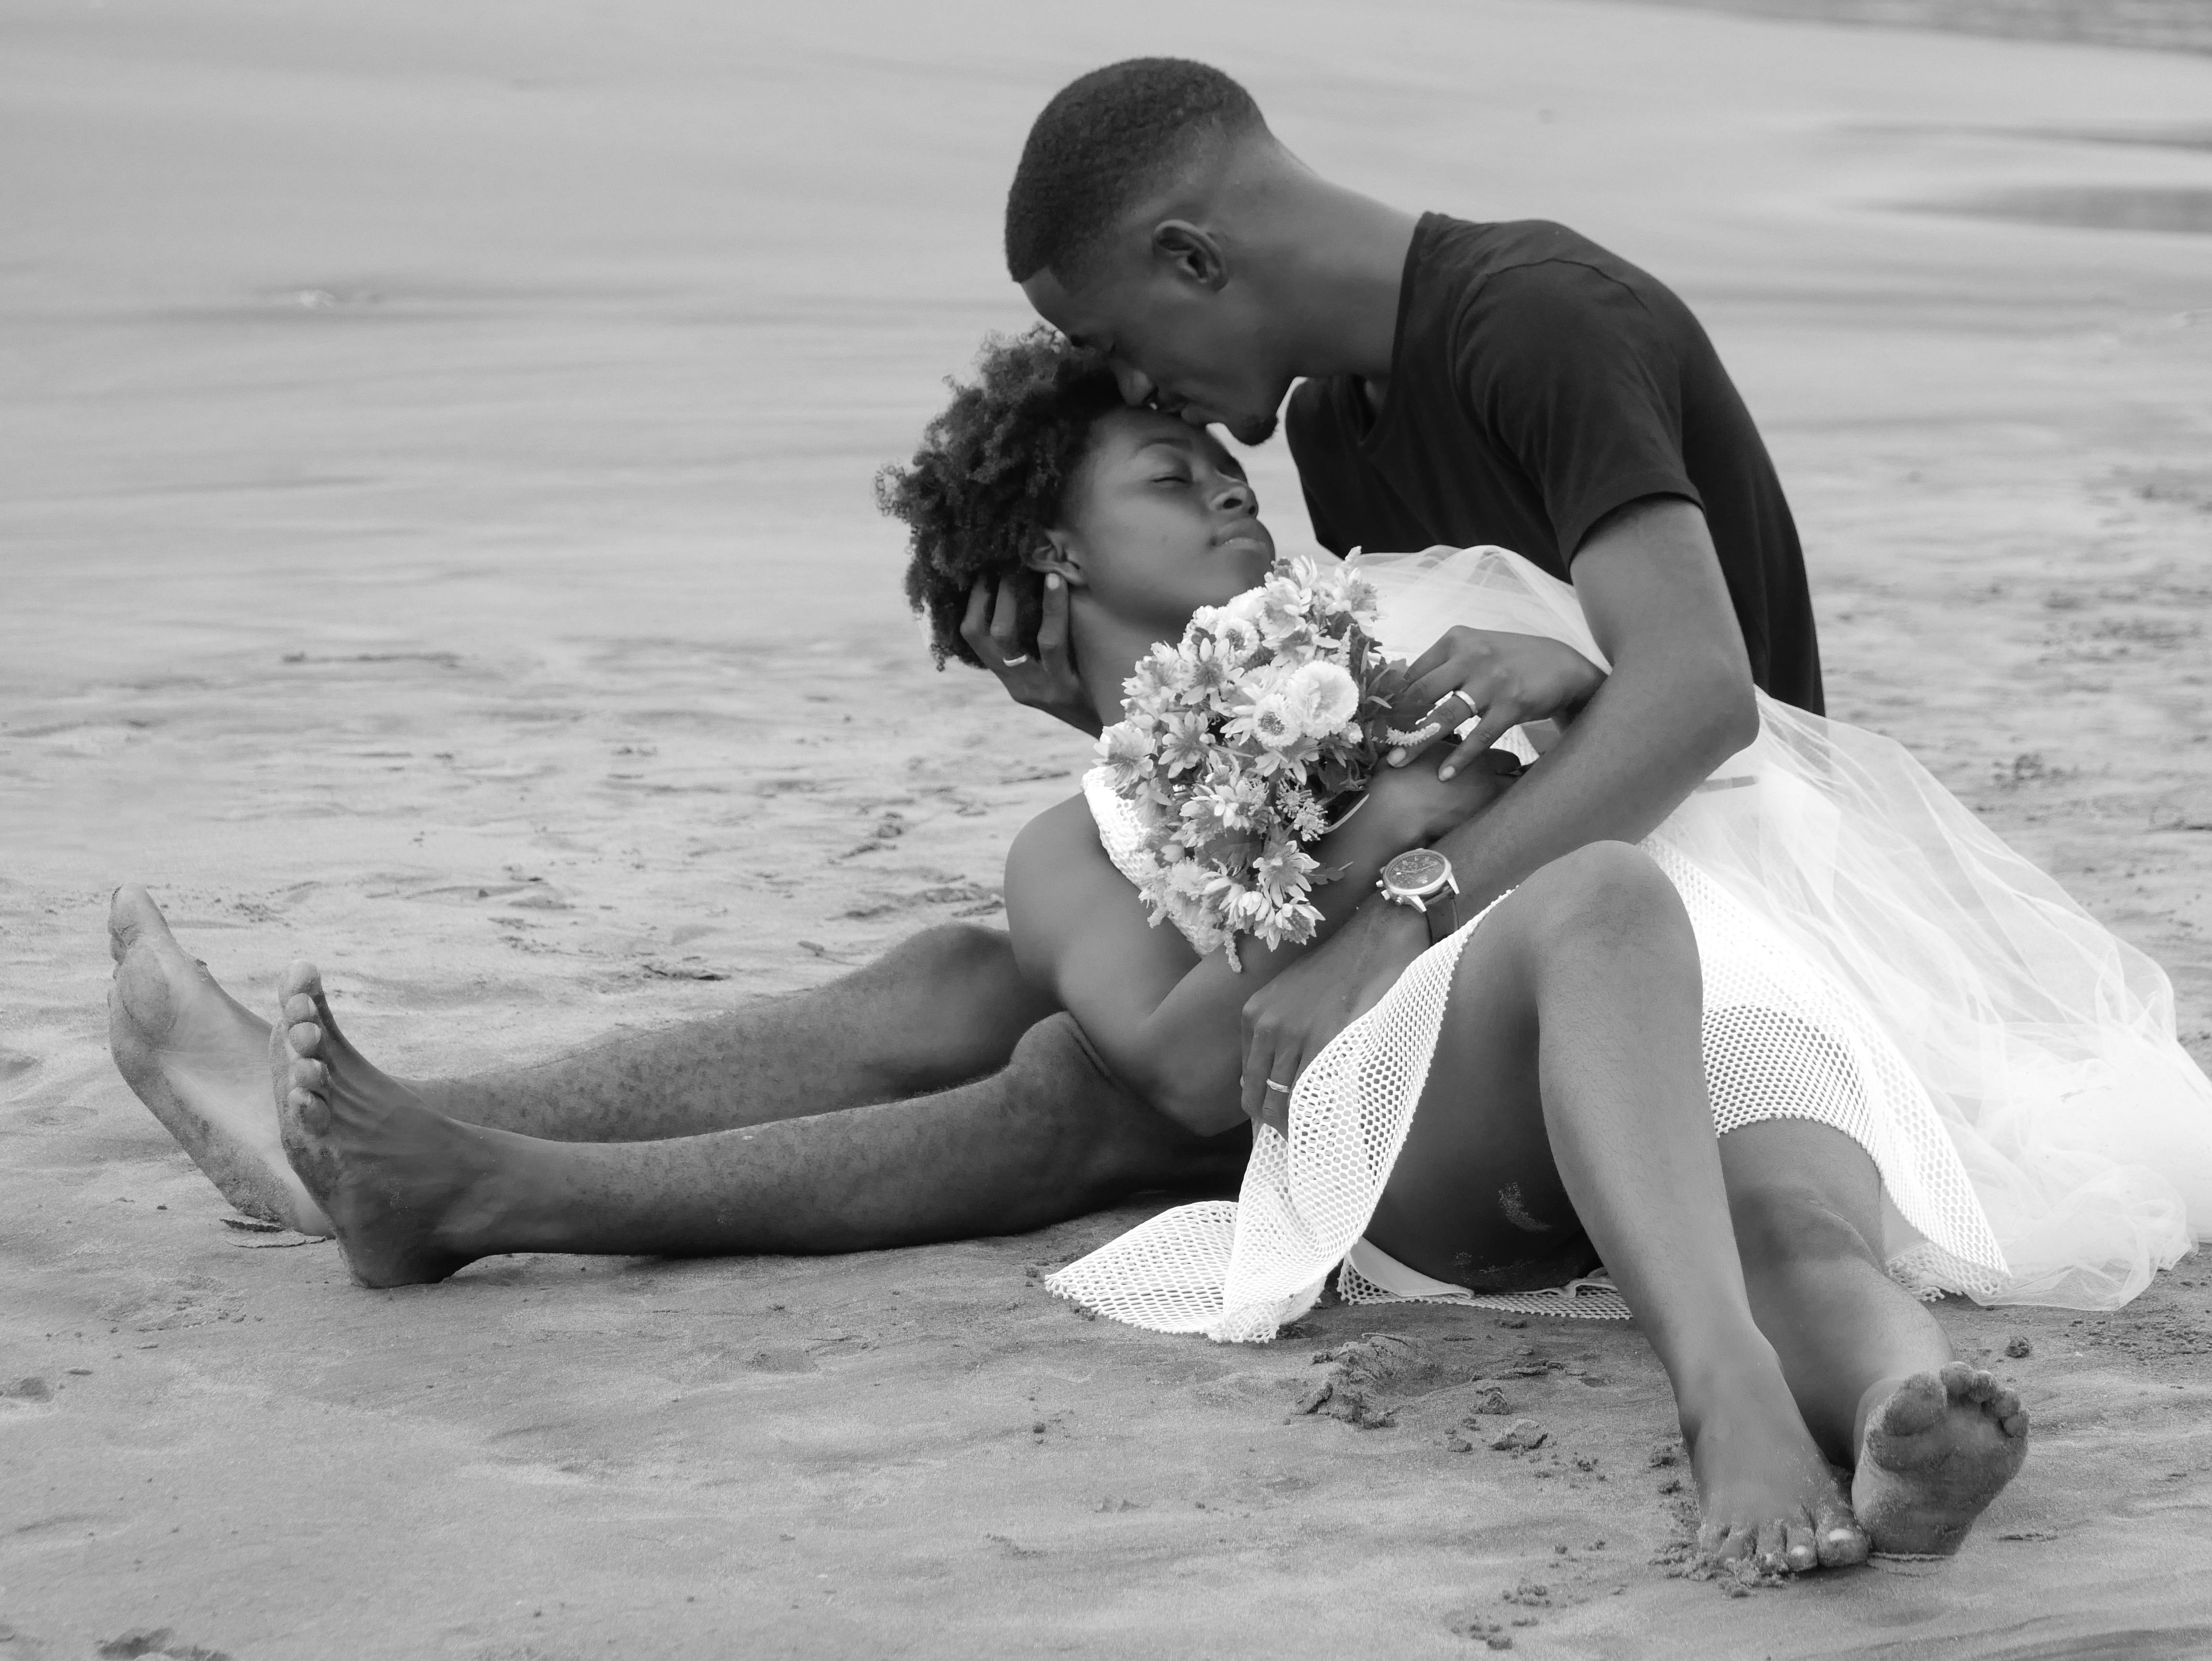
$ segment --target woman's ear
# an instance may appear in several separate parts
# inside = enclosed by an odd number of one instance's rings
[[[1025,568],[1043,574],[1058,575],[1072,589],[1085,586],[1081,558],[1073,538],[1063,530],[1048,530],[1036,545],[1023,557]]]

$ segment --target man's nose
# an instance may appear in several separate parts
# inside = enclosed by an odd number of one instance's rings
[[[1133,407],[1144,407],[1149,405],[1158,392],[1155,385],[1145,374],[1130,366],[1116,363],[1113,370],[1120,393],[1125,404]]]

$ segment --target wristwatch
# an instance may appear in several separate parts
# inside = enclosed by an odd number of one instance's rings
[[[1434,849],[1423,848],[1402,852],[1384,866],[1376,885],[1387,900],[1420,911],[1426,920],[1431,945],[1448,937],[1458,929],[1458,886],[1449,860]]]

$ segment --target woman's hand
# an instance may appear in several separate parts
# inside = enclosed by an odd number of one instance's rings
[[[1389,765],[1399,768],[1472,719],[1475,723],[1443,762],[1438,776],[1449,782],[1510,728],[1532,721],[1571,717],[1594,695],[1605,678],[1603,672],[1574,649],[1549,637],[1454,627],[1410,666],[1407,684],[1393,702],[1392,725],[1399,731],[1426,732],[1428,735],[1391,753]]]
[[[1013,574],[1001,578],[994,587],[988,577],[979,579],[971,590],[961,630],[962,637],[1018,703],[1041,710],[1094,738],[1102,731],[1099,718],[1076,672],[1071,643],[1068,590],[1057,573],[1044,577],[1041,614],[1034,642],[1024,642],[1020,637],[1020,586],[1028,574]]]

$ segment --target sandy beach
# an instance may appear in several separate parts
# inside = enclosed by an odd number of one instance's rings
[[[2030,1462],[1954,1562],[1886,1564],[1737,1596],[1668,1573],[1687,1495],[1664,1377],[1633,1330],[1417,1308],[1323,1308],[1275,1346],[1227,1348],[1080,1319],[1040,1278],[1147,1214],[1139,1205],[1024,1238],[811,1261],[496,1258],[433,1288],[364,1292],[329,1244],[247,1232],[118,1077],[106,1051],[106,895],[146,882],[188,947],[258,1008],[289,958],[314,955],[356,1042],[398,1074],[462,1073],[819,982],[932,921],[998,916],[1001,852],[1024,818],[1072,791],[1085,746],[972,672],[933,673],[896,587],[902,549],[870,496],[985,331],[1028,321],[998,258],[1002,193],[1029,119],[1066,77],[1139,51],[1208,58],[1246,80],[1291,147],[1345,181],[1411,208],[1565,220],[1674,284],[1703,316],[1769,438],[1805,536],[1834,714],[1900,738],[1973,808],[2173,976],[2185,1043],[2212,1059],[2212,56],[1567,0],[1192,6],[641,6],[19,0],[0,20],[0,1661],[999,1656],[2149,1657],[2212,1654],[2212,1269],[2194,1257],[2116,1317],[1942,1305],[1945,1326],[2027,1397]],[[1281,445],[1252,457],[1263,508],[1285,546],[1310,536]],[[1361,1378],[1373,1427],[1295,1408],[1328,1378]],[[1534,1451],[1487,1446],[1516,1417],[1546,1430]]]

